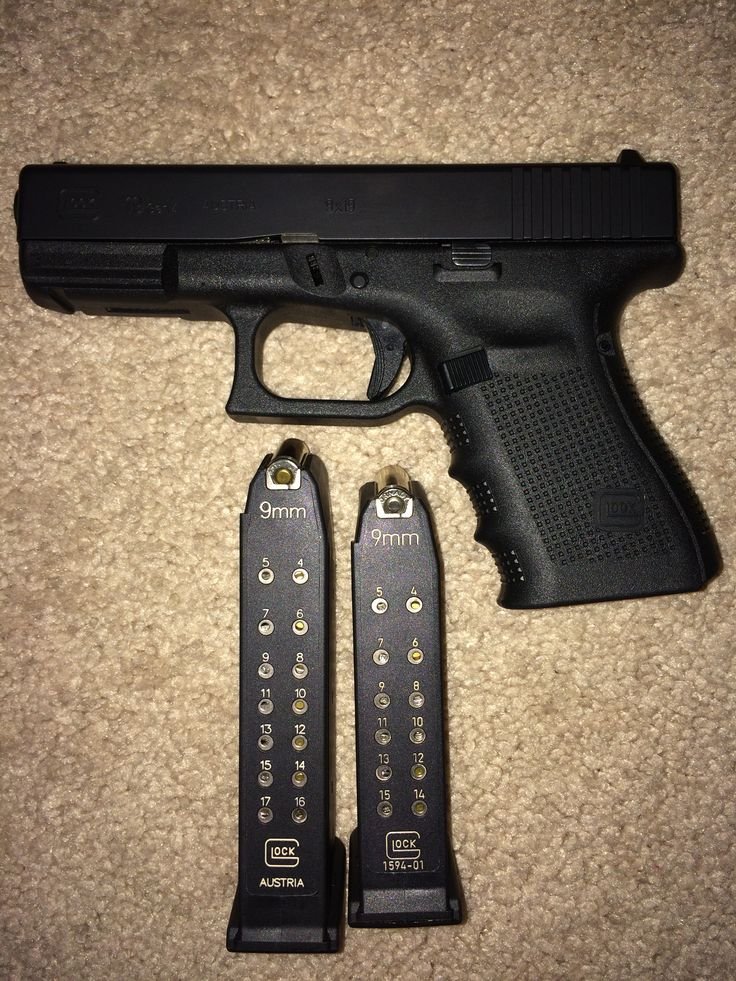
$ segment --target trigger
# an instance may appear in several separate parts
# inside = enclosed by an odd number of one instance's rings
[[[366,395],[370,401],[376,401],[382,398],[392,387],[401,369],[405,351],[405,340],[403,335],[391,322],[364,318],[360,318],[370,335],[374,351],[375,359]]]

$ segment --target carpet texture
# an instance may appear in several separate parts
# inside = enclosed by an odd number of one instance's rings
[[[1,168],[2,584],[0,978],[198,978],[527,979],[732,978],[736,975],[734,715],[734,446],[735,125],[733,104],[736,15],[730,1],[464,2],[130,0],[121,5],[92,0],[4,0],[0,42]],[[498,575],[488,553],[473,541],[475,515],[463,488],[447,476],[449,453],[437,423],[419,414],[376,429],[235,424],[223,413],[232,375],[232,332],[224,325],[60,316],[31,305],[19,282],[11,208],[19,168],[27,162],[365,162],[611,161],[626,144],[680,166],[686,270],[676,285],[638,297],[626,308],[621,335],[633,375],[655,422],[686,468],[716,527],[726,570],[704,593],[529,613],[497,608]],[[263,455],[290,433],[307,439],[330,473],[337,559],[337,821],[344,841],[355,823],[349,549],[360,487],[383,463],[401,462],[429,491],[444,555],[453,833],[469,918],[459,928],[348,932],[344,952],[334,957],[229,955],[223,945],[236,874],[238,515],[248,483]],[[268,372],[285,362],[296,386],[367,379],[371,359],[357,337],[284,328],[268,343]]]

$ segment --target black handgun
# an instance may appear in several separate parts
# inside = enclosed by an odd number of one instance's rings
[[[467,487],[479,517],[476,538],[492,549],[503,580],[499,603],[515,609],[696,590],[719,570],[719,550],[704,512],[680,468],[649,421],[631,385],[617,337],[617,321],[626,302],[640,290],[672,284],[684,267],[679,239],[677,170],[669,163],[646,163],[636,151],[624,150],[616,164],[455,166],[27,166],[21,173],[16,208],[22,278],[33,301],[56,311],[230,320],[236,335],[235,379],[226,410],[236,419],[379,420],[416,407],[439,416],[452,450],[451,474]],[[369,330],[376,356],[366,401],[278,398],[259,380],[261,343],[269,328],[287,320]],[[407,381],[392,392],[405,355],[412,365]]]

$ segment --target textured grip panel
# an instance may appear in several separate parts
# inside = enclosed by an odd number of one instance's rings
[[[510,607],[536,607],[686,591],[700,588],[718,570],[711,535],[703,533],[702,512],[672,456],[661,451],[661,442],[640,406],[609,369],[613,359],[593,353],[587,365],[569,358],[557,365],[548,357],[549,370],[496,370],[490,379],[447,396],[444,430],[453,451],[451,474],[465,484],[479,519],[476,538],[492,550],[502,581],[501,604]]]
[[[665,521],[660,503],[648,480],[629,453],[623,439],[590,380],[576,367],[555,374],[501,375],[487,383],[495,405],[494,418],[501,439],[549,556],[560,565],[581,561],[594,562],[665,553],[676,547],[673,536]],[[645,501],[646,525],[636,534],[611,535],[597,527],[592,519],[598,495],[607,488],[634,491]]]
[[[702,540],[708,541],[712,534],[712,526],[710,520],[697,495],[669,447],[653,424],[634,384],[627,366],[622,357],[611,359],[611,367],[619,390],[623,392],[640,417],[652,452],[671,475],[671,479],[683,500],[687,501],[688,506],[692,514],[695,529]]]

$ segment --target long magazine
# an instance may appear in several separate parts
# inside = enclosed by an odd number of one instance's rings
[[[162,166],[30,165],[21,172],[15,208],[19,240],[221,242],[272,238],[333,241],[559,241],[676,239],[678,222],[677,172],[670,163],[647,163],[631,152],[616,164],[389,166]]]
[[[285,441],[275,457],[266,457],[250,487],[245,511],[241,517],[241,651],[239,842],[238,888],[229,923],[227,944],[230,951],[334,951],[338,947],[343,892],[344,848],[334,837],[332,698],[332,636],[330,615],[331,575],[330,535],[326,515],[326,486],[321,465],[298,440]]]

